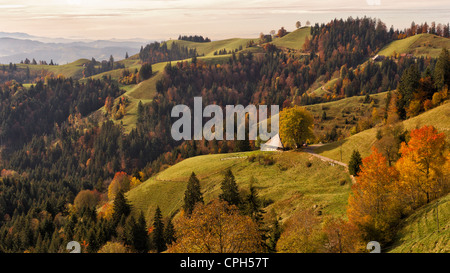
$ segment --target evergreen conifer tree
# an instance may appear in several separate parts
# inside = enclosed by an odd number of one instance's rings
[[[190,215],[194,209],[195,205],[199,202],[203,203],[203,197],[201,192],[200,183],[200,182],[193,171],[188,182],[187,189],[185,193],[184,202],[184,209],[187,214]]]
[[[353,152],[348,166],[350,174],[355,176],[359,173],[362,162],[362,159],[360,154],[358,150],[354,150]]]
[[[155,212],[154,220],[153,222],[153,226],[152,241],[155,248],[158,253],[162,252],[166,250],[166,246],[164,238],[164,224],[162,220],[162,216],[160,208],[158,206]]]
[[[228,169],[225,174],[224,178],[221,185],[222,194],[220,194],[219,198],[224,201],[228,202],[231,205],[235,205],[239,207],[241,203],[241,199],[239,195],[239,192],[238,187],[236,183],[235,178],[231,170],[232,169]]]

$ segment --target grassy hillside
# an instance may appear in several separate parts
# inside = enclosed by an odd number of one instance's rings
[[[30,71],[37,71],[46,70],[56,75],[61,74],[65,77],[71,77],[75,79],[81,79],[82,77],[83,65],[91,60],[85,59],[80,59],[76,61],[68,64],[54,66],[46,65],[35,65],[17,64],[17,67],[20,68],[26,69],[27,65],[29,67]]]
[[[169,49],[173,43],[184,46],[189,48],[196,49],[199,55],[203,55],[203,53],[205,57],[210,57],[214,56],[214,52],[224,49],[228,51],[234,51],[235,49],[239,49],[240,45],[244,50],[248,42],[252,40],[257,41],[257,38],[252,39],[250,38],[232,38],[228,39],[204,43],[200,43],[188,41],[180,40],[173,40],[167,41]]]
[[[357,124],[358,120],[364,117],[372,105],[378,109],[384,107],[387,94],[387,92],[384,92],[370,95],[374,104],[364,103],[365,96],[355,96],[331,102],[309,105],[305,108],[312,113],[315,119],[315,125],[314,129],[316,136],[319,136],[325,134],[330,131],[335,127],[340,130],[348,131]],[[321,119],[324,111],[326,114],[326,120]]]
[[[307,36],[310,36],[310,27],[303,27],[301,28],[289,33],[283,37],[274,39],[272,43],[278,47],[282,47],[294,49],[298,50],[302,49],[304,43]]]
[[[267,207],[267,211],[273,210],[284,219],[288,217],[297,209],[310,208],[314,205],[318,205],[323,208],[323,213],[339,216],[344,216],[350,187],[350,178],[342,166],[332,165],[306,153],[290,152],[279,153],[275,152],[257,152],[206,155],[187,159],[163,171],[129,192],[127,196],[134,208],[143,211],[147,217],[152,217],[156,206],[160,206],[164,216],[171,215],[181,208],[189,176],[194,171],[200,180],[205,202],[220,195],[220,186],[224,170],[231,167],[240,190],[248,190],[251,175],[257,179],[256,187],[259,191],[260,197],[273,202]],[[257,161],[251,162],[246,158],[250,155],[257,155],[259,154],[273,156],[276,164],[265,166]],[[309,167],[305,166],[308,161],[313,164]],[[346,181],[345,185],[341,185],[340,181]]]
[[[395,41],[389,44],[378,52],[379,55],[391,56],[395,53],[408,53],[413,54],[416,56],[423,56],[438,57],[443,47],[444,48],[450,49],[450,39],[438,36],[431,34],[420,34],[403,39]]]
[[[436,200],[418,210],[402,222],[401,226],[393,245],[389,250],[389,252],[426,253],[432,253],[441,252],[450,253],[450,194],[438,200]],[[437,227],[437,217],[439,217],[439,233]]]
[[[371,128],[371,129],[363,131],[344,140],[326,144],[316,149],[316,153],[336,160],[340,160],[340,153],[342,147],[342,161],[348,163],[352,152],[357,149],[364,158],[370,154],[370,150],[376,139],[377,128]],[[437,128],[441,132],[445,132],[447,136],[447,140],[450,140],[450,103],[442,105],[410,119],[403,121],[404,127],[405,129],[409,130],[426,125],[432,125]]]
[[[160,62],[152,65],[153,76],[150,78],[138,84],[122,86],[122,87],[126,92],[122,95],[127,97],[129,102],[128,106],[126,108],[126,114],[122,119],[113,121],[121,124],[128,134],[135,127],[137,120],[137,109],[140,100],[143,104],[151,102],[156,93],[156,83],[161,79],[163,70],[169,62]],[[208,63],[221,63],[228,60],[229,56],[227,55],[221,55],[223,56],[201,57],[197,58]],[[93,78],[100,78],[103,76],[107,76],[111,75],[112,78],[116,77],[118,78],[122,70],[123,69],[117,69],[93,76]],[[125,65],[132,65],[128,69],[140,68],[141,64],[138,60],[132,60],[125,63]],[[180,60],[181,61],[192,61],[190,59]],[[174,61],[171,63],[176,63],[178,61]],[[105,109],[101,108],[102,112]],[[116,98],[116,103],[117,101],[119,98]]]

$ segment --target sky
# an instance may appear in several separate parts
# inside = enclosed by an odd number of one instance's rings
[[[289,31],[295,29],[295,22],[300,21],[303,26],[308,19],[312,23],[326,23],[335,18],[360,17],[367,16],[381,19],[388,26],[402,29],[411,25],[412,20],[417,23],[427,22],[450,23],[450,0],[342,0],[311,0],[307,1],[283,0],[139,0],[124,1],[114,0],[0,0],[0,31],[9,32],[24,32],[35,36],[94,39],[121,39],[140,38],[158,40],[177,39],[179,34],[188,35],[196,34],[206,36],[214,40],[237,37],[257,37],[261,32],[269,33],[272,29],[276,30],[283,26]]]

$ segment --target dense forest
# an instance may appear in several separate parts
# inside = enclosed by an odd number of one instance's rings
[[[148,44],[140,49],[139,57],[142,62],[146,62],[152,64],[165,61],[171,61],[185,59],[198,56],[196,49],[191,49],[185,46],[181,46],[174,41],[169,48],[166,42],[161,43],[157,42],[153,42],[155,43]]]
[[[211,42],[211,41],[208,37],[204,38],[203,36],[195,35],[194,36],[190,35],[191,36],[183,35],[184,36],[179,35],[178,40],[190,41],[195,42],[203,43],[207,42]]]
[[[98,61],[93,58],[88,63],[84,64],[84,68],[82,72],[84,77],[88,77],[105,72],[116,69],[120,69],[125,67],[122,63],[114,62],[114,60],[113,56],[110,56],[109,60]]]

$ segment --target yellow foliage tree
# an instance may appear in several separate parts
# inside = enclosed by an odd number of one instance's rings
[[[141,183],[141,182],[138,178],[134,177],[132,177],[130,183],[130,189],[132,189],[140,185]]]
[[[297,106],[293,106],[295,107],[287,108],[280,112],[280,122],[279,131],[280,137],[286,147],[297,148],[308,141],[314,139],[313,127],[314,123],[314,119],[310,112],[305,109],[305,108]]]
[[[284,231],[281,235],[277,243],[276,248],[277,252],[288,253],[318,253],[326,251],[324,246],[326,238],[324,232],[322,231],[320,219],[313,210],[301,210],[288,219],[284,226]]]
[[[108,242],[103,246],[102,246],[98,253],[130,253],[130,251],[126,246],[119,242]]]

